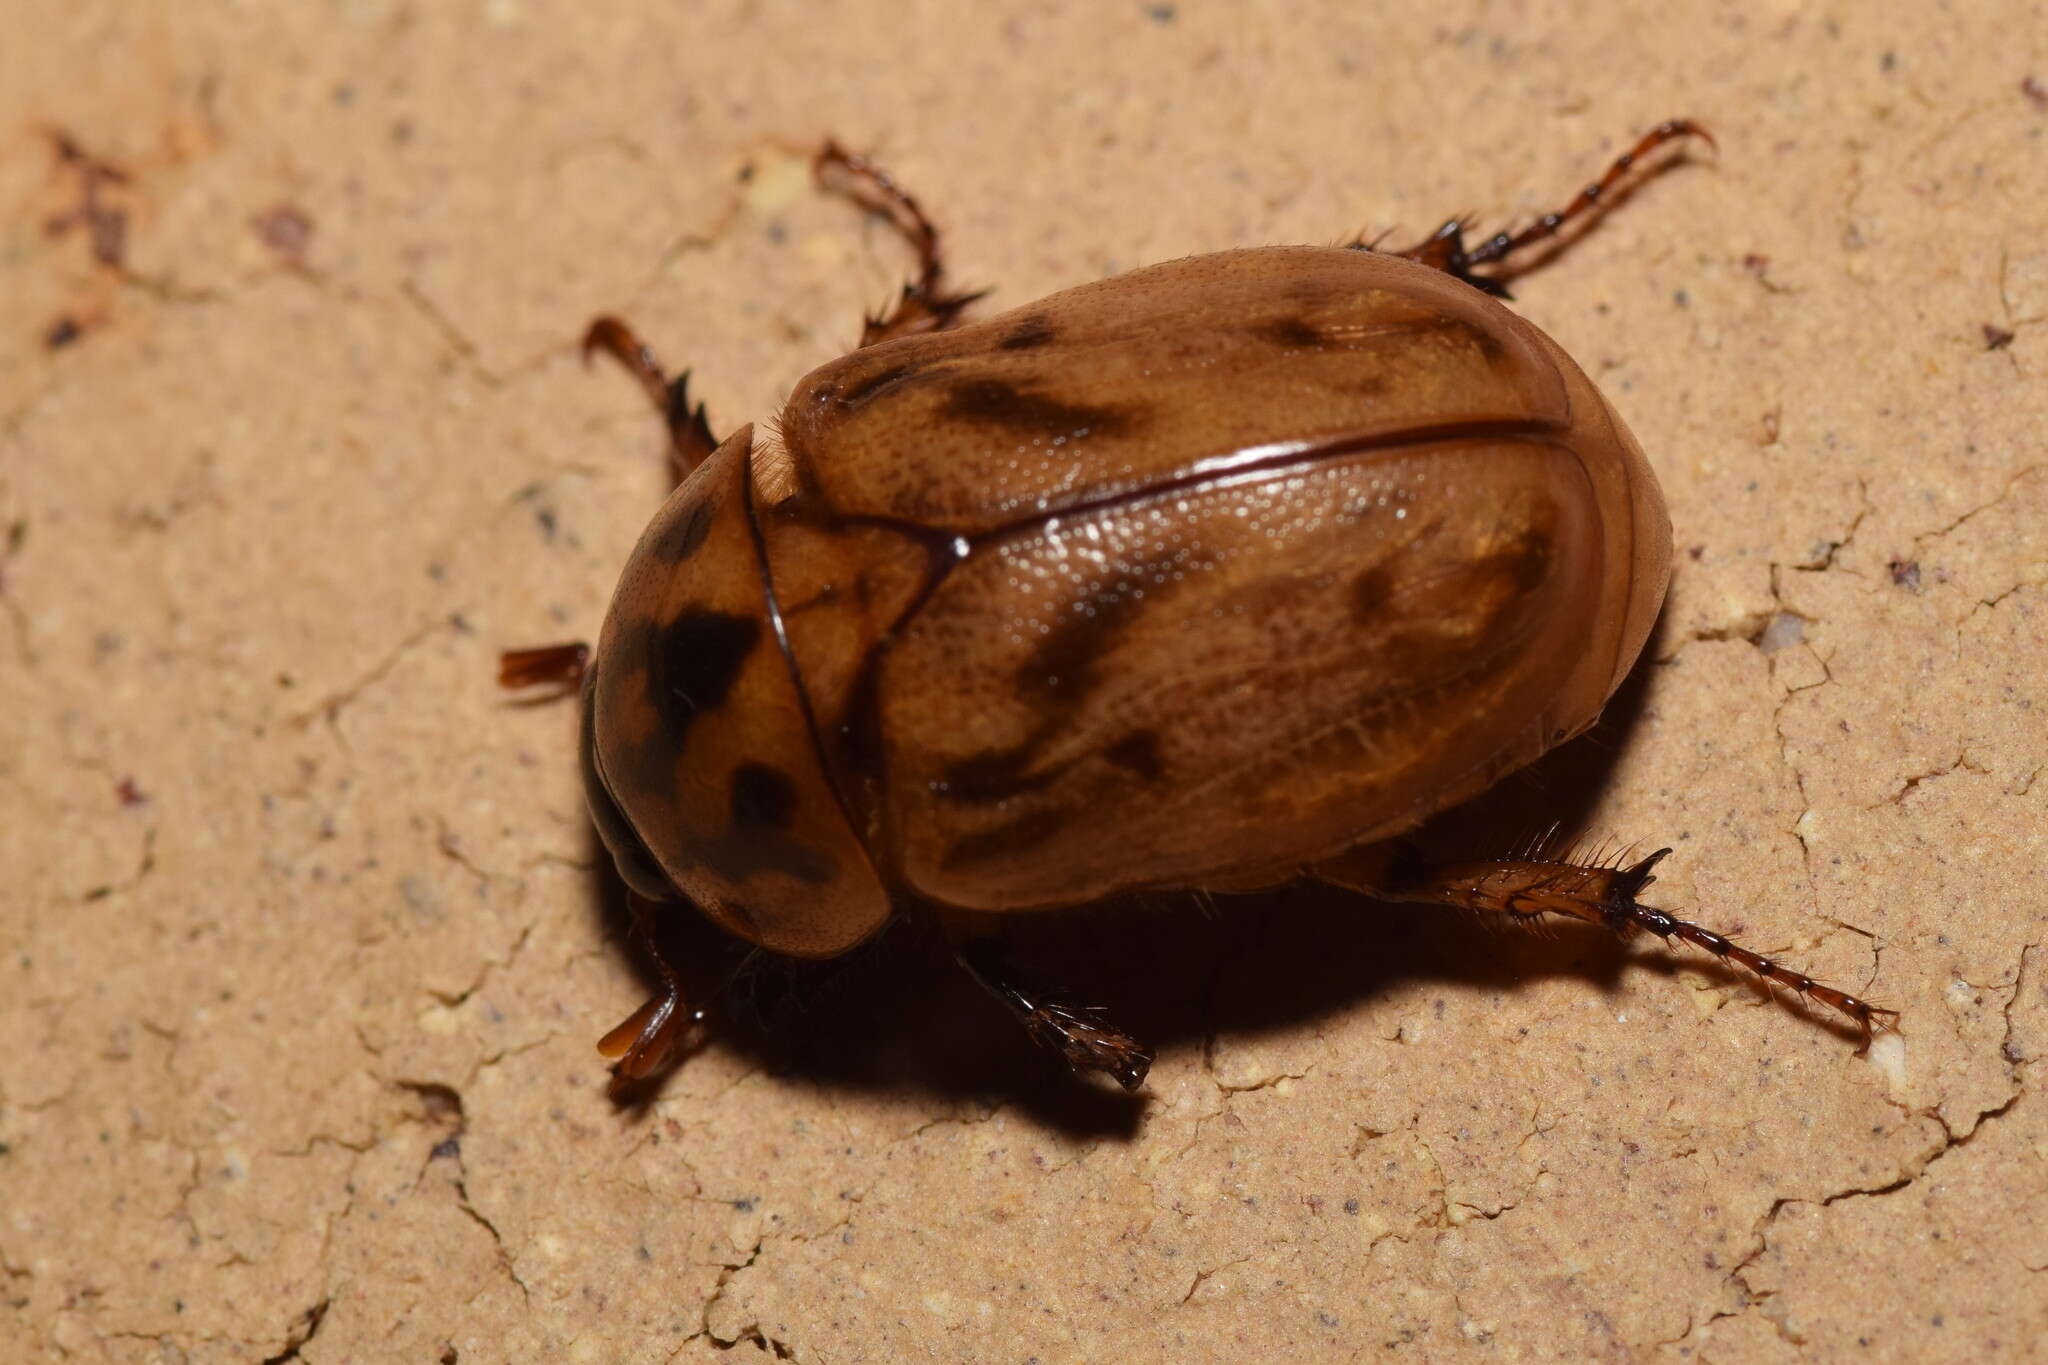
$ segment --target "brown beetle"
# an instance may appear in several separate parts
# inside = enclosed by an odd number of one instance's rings
[[[668,414],[682,482],[632,552],[588,670],[580,644],[508,654],[508,685],[584,677],[583,763],[594,820],[630,889],[650,902],[688,901],[750,944],[801,958],[842,954],[907,906],[1000,913],[1076,904],[1145,888],[1247,889],[1312,876],[1388,898],[1533,916],[1549,912],[1688,941],[1849,1015],[1868,1033],[1895,1016],[1636,901],[1665,849],[1629,867],[1543,858],[1401,867],[1386,842],[1589,727],[1635,660],[1661,606],[1669,571],[1671,529],[1643,453],[1584,373],[1553,341],[1497,302],[1502,274],[1478,274],[1592,207],[1653,147],[1703,129],[1676,120],[1653,130],[1563,210],[1468,250],[1455,218],[1415,249],[1267,247],[1178,260],[1063,292],[972,326],[953,326],[970,297],[944,292],[935,231],[912,199],[868,162],[828,144],[817,163],[918,247],[922,271],[889,316],[869,319],[860,348],[803,378],[768,431],[743,427],[722,442],[622,323],[601,318],[586,341],[625,360]],[[961,960],[1067,1063],[1139,1085],[1151,1055],[1136,1039],[1016,982],[984,941]],[[670,984],[600,1044],[626,1079],[656,1068],[690,1019]]]

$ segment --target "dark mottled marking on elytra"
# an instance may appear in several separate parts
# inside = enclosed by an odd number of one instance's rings
[[[1096,663],[1126,623],[1161,595],[1176,560],[1166,557],[1127,565],[1115,584],[1071,605],[1014,672],[1018,689],[1035,700],[1040,714],[1031,734],[1012,747],[985,750],[948,764],[933,794],[960,803],[986,804],[1007,800],[1044,788],[1062,777],[1066,764],[1038,766],[1040,753],[1097,682]],[[1158,763],[1156,736],[1148,754],[1139,736],[1137,745],[1112,758],[1138,770]]]
[[[855,409],[871,401],[880,394],[913,376],[919,367],[913,363],[905,362],[876,371],[863,377],[836,394],[840,406]]]
[[[1163,774],[1164,766],[1160,751],[1160,738],[1155,730],[1138,730],[1124,737],[1104,751],[1105,757],[1113,764],[1129,771],[1146,781],[1156,780]]]
[[[1375,564],[1364,569],[1354,576],[1350,590],[1351,617],[1354,625],[1368,627],[1384,620],[1395,591],[1396,577],[1385,564]]]
[[[1095,683],[1094,666],[1098,658],[1147,603],[1156,601],[1177,562],[1171,557],[1128,565],[1114,584],[1070,605],[1015,672],[1017,684],[1025,692],[1073,704]]]
[[[1322,331],[1300,317],[1287,317],[1261,323],[1251,329],[1254,335],[1277,346],[1292,349],[1302,349],[1320,346],[1327,340]]]
[[[1064,828],[1070,819],[1070,812],[1065,809],[1048,807],[1028,812],[1010,821],[964,836],[953,842],[940,859],[941,868],[951,870],[963,865],[981,862],[1027,850],[1047,842]]]
[[[1446,335],[1470,342],[1487,362],[1494,365],[1501,363],[1507,356],[1507,349],[1500,339],[1490,329],[1460,318],[1446,317],[1437,324],[1437,330]]]
[[[1045,787],[1058,778],[1063,769],[1059,767],[1037,772],[1029,771],[1043,736],[1035,735],[1014,748],[986,750],[947,765],[933,794],[958,802],[974,804],[985,804],[1006,800]]]
[[[757,618],[707,611],[685,613],[667,625],[655,628],[649,641],[648,686],[650,700],[663,725],[663,743],[679,749],[696,718],[722,705],[762,633]]]
[[[747,761],[735,768],[730,781],[730,807],[732,824],[737,829],[787,829],[793,824],[797,795],[795,784],[788,775],[770,765]]]
[[[1551,540],[1547,534],[1533,530],[1520,536],[1512,546],[1483,557],[1473,564],[1472,573],[1483,584],[1490,579],[1504,580],[1512,585],[1516,597],[1524,596],[1540,587],[1548,577],[1552,556]]]
[[[1384,371],[1371,371],[1362,373],[1346,386],[1352,392],[1368,398],[1384,398],[1393,390],[1394,382],[1390,374]]]
[[[711,499],[702,499],[668,524],[650,550],[659,562],[672,566],[687,560],[703,545],[713,525],[716,509]]]
[[[1021,321],[1016,328],[998,342],[999,350],[1018,350],[1038,348],[1052,343],[1058,336],[1048,320],[1041,316],[1033,315]]]
[[[973,378],[956,381],[949,387],[940,416],[1032,434],[1070,435],[1085,431],[1101,435],[1122,434],[1137,424],[1133,411],[1125,408],[1066,403],[1045,394],[998,379]]]

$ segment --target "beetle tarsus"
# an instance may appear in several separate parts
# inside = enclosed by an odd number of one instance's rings
[[[972,977],[1014,1015],[1036,1043],[1059,1056],[1075,1074],[1097,1071],[1110,1075],[1126,1092],[1140,1089],[1155,1057],[1151,1048],[1106,1021],[1100,1009],[1076,1005],[1020,983],[992,948],[985,943],[959,951],[959,961]]]
[[[711,455],[720,443],[710,427],[704,403],[691,404],[688,391],[689,370],[670,380],[653,351],[625,322],[608,314],[592,320],[580,345],[585,358],[599,350],[615,358],[639,383],[667,424],[678,483]]]
[[[1640,893],[1654,880],[1653,869],[1673,851],[1664,847],[1631,864],[1599,860],[1583,863],[1535,858],[1496,861],[1397,866],[1385,885],[1361,889],[1394,901],[1447,905],[1500,914],[1525,922],[1551,913],[1600,924],[1618,933],[1640,928],[1666,941],[1687,942],[1739,967],[1770,986],[1784,986],[1806,999],[1817,1000],[1856,1024],[1866,1048],[1876,1033],[1892,1030],[1900,1017],[1897,1011],[1874,1005],[1740,946],[1720,934],[1639,902]]]
[[[1509,298],[1505,282],[1521,271],[1504,269],[1478,275],[1477,268],[1497,263],[1524,248],[1556,238],[1565,227],[1604,204],[1613,202],[1612,193],[1646,155],[1665,143],[1684,137],[1699,137],[1712,149],[1717,144],[1709,131],[1691,119],[1671,119],[1650,130],[1611,164],[1601,178],[1585,186],[1561,209],[1543,215],[1518,232],[1500,231],[1475,246],[1466,247],[1463,234],[1470,221],[1464,214],[1452,217],[1416,246],[1390,253],[1442,270],[1496,297]],[[1362,240],[1352,246],[1371,250]]]
[[[878,165],[828,139],[813,158],[813,169],[822,184],[839,191],[870,212],[887,218],[918,254],[918,275],[904,284],[892,311],[864,316],[861,348],[897,337],[942,330],[952,325],[966,307],[986,295],[986,290],[955,294],[944,289],[944,270],[937,229],[914,198]]]
[[[653,995],[623,1022],[605,1034],[597,1044],[598,1053],[614,1063],[614,1074],[622,1080],[639,1080],[652,1073],[665,1059],[672,1049],[679,1026],[681,999],[679,990],[671,988]]]

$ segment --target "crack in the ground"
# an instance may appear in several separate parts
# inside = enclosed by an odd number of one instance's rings
[[[352,757],[352,752],[339,723],[342,712],[365,692],[387,677],[410,653],[438,631],[450,628],[445,617],[437,616],[412,630],[392,649],[355,680],[326,696],[312,706],[288,718],[288,723],[300,729],[308,727],[316,720],[322,720],[333,733],[344,754]]]
[[[279,1365],[302,1358],[302,1350],[318,1333],[328,1313],[331,1298],[323,1297],[302,1314],[293,1329],[288,1333],[284,1347],[277,1353],[265,1358],[261,1365]]]
[[[1202,1285],[1214,1276],[1232,1267],[1248,1263],[1253,1258],[1249,1255],[1229,1259],[1210,1269],[1196,1271],[1189,1287],[1179,1300],[1177,1306],[1184,1306],[1189,1302]]]
[[[125,895],[139,887],[153,872],[156,864],[155,854],[157,827],[153,825],[144,828],[141,848],[135,870],[122,880],[93,887],[84,892],[80,898],[83,903],[93,903],[106,899]]]
[[[1995,508],[2012,496],[2022,481],[2048,470],[2048,463],[2038,463],[2024,467],[2009,477],[2003,489],[1994,497],[1960,514],[1942,527],[1913,536],[1912,544],[1916,553],[1928,541],[1946,537],[1971,520]]]

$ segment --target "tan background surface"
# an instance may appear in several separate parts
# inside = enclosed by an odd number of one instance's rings
[[[2048,465],[2048,18],[2040,5],[1663,7],[1490,4],[1063,5],[569,5],[9,4],[0,58],[0,1093],[0,1359],[203,1361],[751,1360],[1774,1359],[2021,1357],[2048,1328],[2048,862],[2044,862]],[[1903,1036],[1874,1053],[1689,955],[1303,895],[1103,924],[1090,980],[1163,1050],[1141,1106],[1070,1092],[967,990],[912,954],[864,968],[784,1046],[716,1038],[641,1107],[610,1104],[592,1042],[643,990],[598,889],[574,777],[571,708],[507,706],[490,682],[499,647],[594,632],[619,562],[661,491],[658,430],[629,384],[572,351],[590,314],[623,309],[697,379],[721,426],[766,414],[795,376],[839,351],[907,266],[889,235],[806,185],[797,152],[826,130],[884,157],[949,229],[958,276],[1011,302],[1159,257],[1549,207],[1643,126],[1681,112],[1711,123],[1723,150],[1671,171],[1521,290],[1521,307],[1585,362],[1653,454],[1675,514],[1679,571],[1655,650],[1606,728],[1500,798],[1523,833],[1564,810],[1594,833],[1676,845],[1656,900],[1906,1013]],[[53,129],[125,174],[96,195],[126,226],[118,266],[96,259]]]

